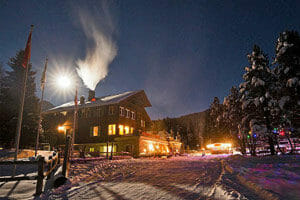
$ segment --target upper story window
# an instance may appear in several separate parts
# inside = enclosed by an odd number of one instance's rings
[[[126,118],[130,118],[130,110],[128,109],[126,109]]]
[[[116,124],[110,124],[108,127],[108,134],[111,135],[115,135],[116,133]]]
[[[95,126],[91,127],[91,135],[94,136],[99,136],[100,134],[99,129],[100,131],[100,127],[98,126]]]
[[[124,135],[124,126],[123,125],[119,125],[119,135]]]
[[[114,113],[114,106],[109,106],[109,115],[113,115]]]
[[[131,119],[135,120],[135,112],[131,111]]]
[[[120,116],[124,116],[125,115],[125,111],[124,107],[120,107],[119,110],[119,114]]]
[[[145,127],[145,121],[143,120],[141,120],[141,127]]]

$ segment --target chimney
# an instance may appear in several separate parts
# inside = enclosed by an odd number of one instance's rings
[[[93,101],[91,100],[95,98],[95,91],[91,90],[89,90],[88,101]]]
[[[83,105],[85,104],[85,98],[86,97],[82,96],[80,98],[80,104]]]

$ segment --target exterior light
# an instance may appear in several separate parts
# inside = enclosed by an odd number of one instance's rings
[[[58,130],[59,132],[63,132],[65,129],[65,127],[63,126],[58,126]]]

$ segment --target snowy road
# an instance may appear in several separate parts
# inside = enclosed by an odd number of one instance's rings
[[[216,187],[216,183],[220,178],[222,171],[220,159],[212,157],[211,158],[193,157],[177,157],[168,159],[138,159],[92,162],[84,164],[76,164],[72,166],[71,182],[45,195],[44,198],[51,199],[127,199],[135,199],[133,200],[141,199],[224,199],[225,196],[218,196],[217,192],[221,189]]]

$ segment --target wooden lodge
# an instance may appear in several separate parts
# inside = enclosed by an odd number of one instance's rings
[[[95,91],[89,91],[89,96],[87,102],[83,96],[78,102],[77,111],[77,117],[75,135],[75,149],[84,151],[95,156],[104,155],[112,151],[114,155],[121,152],[125,152],[135,157],[155,155],[166,155],[180,151],[181,143],[169,137],[162,137],[151,133],[151,120],[145,108],[151,106],[150,102],[143,90],[131,91],[115,95],[100,97],[95,97]],[[48,110],[43,113],[44,119],[44,124],[51,124],[50,128],[58,134],[72,135],[73,131],[74,111],[75,109],[74,102],[66,103]],[[47,123],[47,120],[53,122]]]

